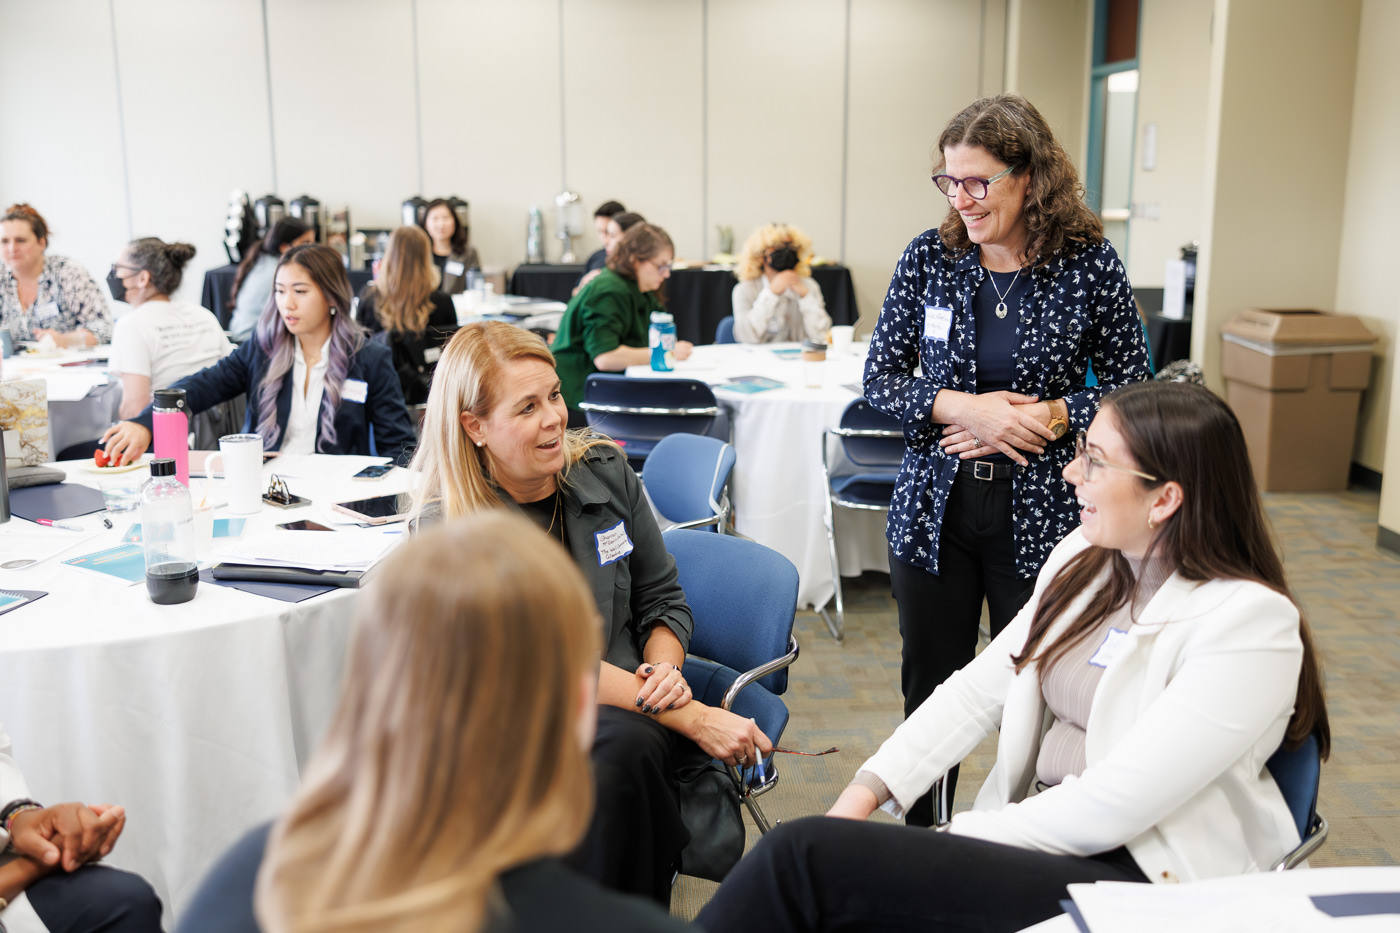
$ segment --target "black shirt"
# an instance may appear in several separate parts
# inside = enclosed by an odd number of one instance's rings
[[[1011,390],[1015,371],[1016,333],[1022,308],[1029,303],[1032,279],[1029,270],[1023,269],[1018,273],[995,273],[988,269],[984,280],[975,293],[974,304],[976,335],[976,385],[978,394]],[[979,459],[1012,463],[1007,455],[997,452]],[[1005,317],[998,317],[996,311],[999,303],[1003,301],[1003,295],[1007,311]]]

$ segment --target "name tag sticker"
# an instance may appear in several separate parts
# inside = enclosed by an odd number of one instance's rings
[[[616,526],[594,534],[597,542],[599,566],[604,566],[632,553],[634,546],[627,534],[624,523],[620,521]]]
[[[462,276],[465,270],[464,263],[457,261],[449,261],[444,264],[444,274],[454,276]]]
[[[1106,669],[1113,664],[1126,648],[1128,633],[1124,631],[1110,628],[1102,643],[1089,661],[1090,665]]]
[[[430,364],[435,363],[441,358],[441,347],[429,347],[424,350],[423,354],[425,362]]]
[[[342,400],[364,404],[367,397],[367,383],[362,380],[347,379],[343,384],[342,395]]]
[[[34,306],[32,314],[35,319],[46,320],[58,316],[60,309],[56,302],[51,301],[41,305]]]
[[[949,337],[952,320],[952,309],[933,306],[925,306],[924,338],[946,343]]]

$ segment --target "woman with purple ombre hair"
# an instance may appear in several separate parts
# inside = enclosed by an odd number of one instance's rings
[[[189,413],[195,414],[246,393],[248,401],[244,430],[260,433],[266,450],[300,453],[380,455],[406,465],[416,444],[389,347],[368,341],[366,332],[350,317],[351,290],[339,253],[324,245],[306,245],[287,250],[277,266],[273,293],[254,331],[254,337],[218,363],[172,384],[186,391]],[[138,417],[110,427],[102,439],[108,450],[132,462],[150,446],[152,409],[148,406]]]

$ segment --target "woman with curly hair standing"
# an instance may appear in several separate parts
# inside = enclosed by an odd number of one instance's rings
[[[735,340],[742,343],[780,342],[807,339],[825,341],[831,325],[820,288],[811,275],[810,263],[813,253],[810,237],[797,228],[781,224],[770,224],[755,230],[744,244],[736,274],[739,280],[732,292]]]
[[[1008,94],[976,101],[952,118],[939,137],[933,181],[950,202],[943,224],[914,238],[898,263],[872,338],[864,376],[865,395],[873,406],[901,419],[907,445],[890,508],[887,532],[892,582],[903,642],[902,684],[907,718],[944,680],[973,659],[984,598],[994,638],[1025,604],[1037,574],[1055,545],[1079,524],[1074,496],[1060,475],[1074,455],[1074,436],[1092,421],[1104,392],[1150,376],[1148,353],[1126,272],[1094,213],[1085,204],[1074,166],[1039,111],[1023,97]],[[909,823],[931,825],[932,800],[926,795],[909,810]],[[1085,385],[1091,365],[1099,385]],[[957,769],[949,773],[950,798]]]

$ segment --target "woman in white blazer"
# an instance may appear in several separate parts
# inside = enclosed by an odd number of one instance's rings
[[[1264,764],[1281,743],[1293,746],[1315,733],[1325,757],[1330,742],[1320,674],[1307,626],[1289,595],[1258,495],[1238,421],[1222,400],[1199,385],[1148,382],[1110,393],[1064,474],[1079,498],[1081,526],[1052,551],[1026,607],[979,657],[948,679],[865,763],[827,815],[785,824],[765,837],[724,883],[696,922],[711,932],[745,927],[773,931],[860,928],[1017,930],[1059,913],[1066,884],[1101,880],[1178,882],[1263,870],[1299,842],[1295,822]],[[879,806],[897,816],[994,730],[1000,730],[997,760],[972,809],[955,816],[944,832],[862,822]]]

